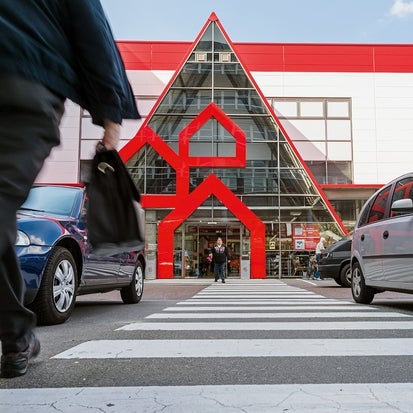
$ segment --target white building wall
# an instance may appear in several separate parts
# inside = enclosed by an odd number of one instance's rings
[[[264,96],[273,97],[352,98],[353,163],[355,184],[383,184],[396,177],[413,169],[413,74],[375,73],[296,73],[252,72],[253,76]],[[38,180],[44,182],[79,182],[79,159],[90,159],[93,155],[95,145],[102,135],[102,129],[93,125],[89,120],[81,120],[79,107],[70,102],[66,106],[66,113],[61,126],[62,136],[62,145],[54,150],[51,156],[46,162]],[[139,96],[156,97],[161,94],[173,75],[174,71],[129,71],[128,76],[135,94]],[[126,120],[123,125],[121,147],[136,134],[143,121]],[[82,123],[82,138],[79,144],[80,128]]]
[[[80,143],[79,139],[80,135],[80,107],[68,100],[65,106],[65,113],[62,119],[60,130],[61,134],[61,144],[53,149],[36,180],[39,183],[75,183],[79,182],[79,151]]]
[[[413,74],[387,73],[380,74],[374,73],[273,73],[253,72],[252,75],[265,96],[290,97],[350,97],[352,101],[353,162],[355,184],[382,184],[402,174],[413,170]]]

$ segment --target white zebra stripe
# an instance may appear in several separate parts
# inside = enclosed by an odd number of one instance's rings
[[[351,330],[408,330],[413,329],[413,321],[339,321],[329,322],[321,321],[316,323],[300,322],[289,323],[285,322],[187,322],[183,323],[165,322],[148,322],[132,323],[119,328],[116,330],[133,331],[137,330],[142,331],[209,331],[213,330],[220,331],[314,331],[335,330],[339,331],[344,330],[348,331]]]
[[[208,295],[195,295],[191,300],[212,298],[219,299],[238,299],[242,298],[249,299],[259,299],[257,298],[267,299],[267,300],[271,298],[276,299],[276,298],[280,299],[289,298],[303,298],[307,299],[311,298],[315,298],[319,299],[324,297],[323,296],[314,294],[314,295],[305,294],[291,293],[282,294],[282,293],[273,294],[269,294],[264,296],[260,294],[253,294],[233,295],[228,293],[221,295],[214,294]]]
[[[223,301],[227,305],[252,304],[252,305],[269,304],[285,305],[298,304],[324,304],[328,305],[333,303],[336,305],[356,305],[355,303],[333,300],[334,299],[317,300],[306,296],[306,299],[302,299],[298,300],[297,299],[291,300],[282,299],[276,300],[256,300],[254,299],[250,300],[246,299],[242,300],[219,300],[199,299],[195,300],[189,299],[185,301],[179,302],[178,301],[177,305],[189,306],[202,304],[203,305],[208,305],[223,304]]]
[[[95,340],[84,342],[51,358],[56,359],[90,359],[155,358],[181,358],[185,357],[202,358],[227,357],[321,357],[334,356],[338,357],[347,356],[413,356],[413,338],[383,338],[367,339],[359,338],[357,339],[293,339],[216,339],[158,340]]]
[[[168,307],[162,310],[164,311],[169,312],[178,312],[201,311],[250,311],[252,310],[257,311],[286,310],[302,310],[306,311],[311,310],[340,310],[347,311],[356,309],[360,311],[360,306],[349,303],[348,302],[347,305],[313,305],[309,306],[308,304],[285,306],[280,305],[274,306],[275,305],[261,306],[222,306],[210,306],[172,307]],[[372,307],[365,307],[361,310],[366,312],[377,311],[379,309]]]
[[[346,313],[340,312],[332,312],[322,311],[324,312],[313,313],[309,312],[291,313],[286,312],[268,313],[231,313],[227,312],[219,313],[186,313],[182,314],[168,313],[155,313],[145,317],[148,319],[201,319],[203,318],[214,319],[253,318],[257,319],[268,318],[338,318],[343,317],[344,314],[349,317],[354,318],[368,317],[375,318],[403,318],[411,318],[412,316],[407,314],[392,312],[379,312],[375,313],[357,312]]]
[[[378,412],[389,413],[412,412],[413,383],[358,383],[354,384],[292,384],[270,385],[266,384],[252,385],[226,385],[111,387],[82,387],[31,389],[0,389],[0,410],[9,413],[26,413],[31,412],[46,413],[59,411],[80,413],[97,412],[154,412],[207,413],[223,411],[255,413],[294,412],[305,413],[309,412],[328,413],[339,411],[346,412]]]

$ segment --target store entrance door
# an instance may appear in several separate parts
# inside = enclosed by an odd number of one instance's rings
[[[227,277],[240,278],[242,234],[242,225],[239,223],[232,223],[208,225],[200,223],[184,223],[175,233],[174,270],[174,276],[178,278],[192,277],[205,278],[213,278],[213,270],[211,265],[207,259],[210,250],[214,245],[218,237],[222,238],[224,244],[228,247],[230,258],[227,268]]]

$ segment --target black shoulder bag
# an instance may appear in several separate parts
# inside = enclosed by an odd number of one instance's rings
[[[138,251],[144,248],[144,228],[145,224],[143,211],[140,205],[140,194],[133,181],[125,165],[116,150],[107,150],[103,149],[96,152],[93,160],[90,181],[86,186],[89,202],[87,213],[88,238],[96,255],[113,255],[123,252]]]

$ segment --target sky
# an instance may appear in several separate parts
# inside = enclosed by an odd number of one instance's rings
[[[308,43],[383,43],[388,44],[413,43],[413,0],[244,0],[101,0],[116,40],[181,41],[193,41],[196,37],[212,12],[216,13],[222,25],[233,42]]]

